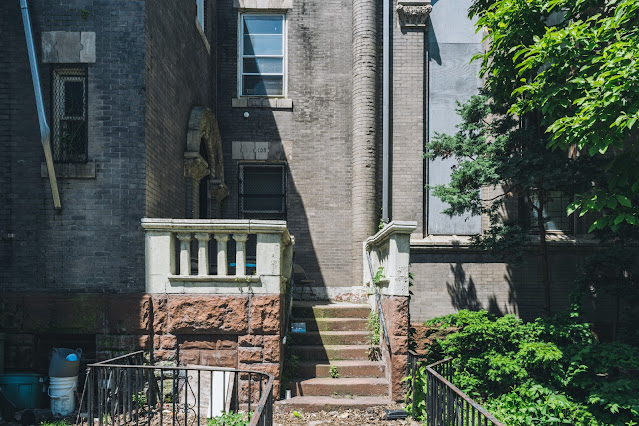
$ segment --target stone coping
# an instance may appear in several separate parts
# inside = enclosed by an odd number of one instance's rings
[[[411,251],[424,251],[432,249],[445,249],[475,251],[482,251],[471,246],[471,236],[443,235],[431,235],[421,239],[411,238],[410,243]],[[549,232],[547,241],[550,248],[575,247],[592,248],[601,245],[600,241],[594,237],[589,235],[580,235],[576,236]],[[530,235],[526,248],[535,247],[539,241],[538,235]]]
[[[141,226],[147,231],[194,232],[203,232],[249,233],[253,234],[260,233],[278,233],[282,235],[286,242],[291,241],[294,245],[294,238],[289,234],[286,221],[245,219],[179,219],[157,218],[141,218]]]
[[[378,246],[382,244],[393,234],[411,234],[415,230],[417,226],[417,222],[413,221],[392,221],[389,223],[375,235],[368,238],[365,242],[366,248],[370,248],[372,246]]]
[[[168,278],[170,281],[183,282],[195,282],[200,283],[204,282],[227,283],[231,283],[235,286],[239,284],[259,282],[262,280],[260,275],[205,275],[169,275]]]
[[[293,100],[289,98],[269,98],[265,97],[261,98],[253,98],[250,97],[246,98],[232,98],[232,108],[254,108],[277,109],[293,109]]]

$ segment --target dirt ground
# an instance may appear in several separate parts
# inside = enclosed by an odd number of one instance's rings
[[[315,413],[299,413],[297,416],[293,413],[285,414],[274,414],[273,419],[273,426],[297,425],[312,426],[328,425],[335,426],[354,426],[377,425],[388,425],[401,426],[405,425],[416,426],[421,423],[408,419],[402,420],[384,420],[384,409],[381,407],[373,407],[366,410],[350,409],[329,412],[323,411]]]

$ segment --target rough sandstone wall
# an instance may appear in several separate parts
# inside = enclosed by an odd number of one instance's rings
[[[382,296],[382,310],[383,310],[390,341],[390,352],[384,340],[383,334],[380,340],[384,360],[386,364],[386,375],[391,387],[390,391],[391,399],[398,402],[404,401],[406,390],[406,383],[402,383],[402,379],[408,375],[408,336],[410,323],[409,298],[401,296]]]

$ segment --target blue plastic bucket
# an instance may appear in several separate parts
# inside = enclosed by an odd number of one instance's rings
[[[36,408],[41,408],[43,396],[46,390],[45,383],[45,376],[37,374],[23,373],[16,373],[12,374],[0,374],[0,388],[9,401],[15,405],[17,410]]]

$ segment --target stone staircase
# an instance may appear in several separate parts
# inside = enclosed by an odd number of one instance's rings
[[[366,324],[370,310],[369,305],[322,302],[301,302],[295,301],[293,306],[291,322],[306,322],[306,333],[292,333],[292,340],[288,346],[285,357],[285,368],[294,358],[298,360],[296,367],[292,372],[293,378],[287,383],[283,383],[284,389],[290,389],[293,398],[278,402],[279,409],[313,411],[347,408],[365,408],[370,406],[387,405],[391,403],[389,396],[389,384],[386,378],[385,364],[381,361],[369,361]]]

